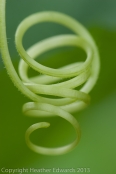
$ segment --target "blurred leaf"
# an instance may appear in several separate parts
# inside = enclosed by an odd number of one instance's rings
[[[116,128],[115,124],[116,122],[116,78],[115,73],[116,75],[116,53],[115,49],[116,37],[116,32],[111,32],[98,28],[91,28],[90,31],[96,41],[99,48],[100,55],[101,59],[101,71],[98,82],[94,88],[91,93],[92,100],[90,106],[85,110],[75,114],[75,116],[78,120],[80,124],[82,132],[82,137],[80,142],[78,146],[71,152],[65,155],[52,157],[36,154],[29,149],[25,144],[24,135],[27,128],[34,123],[41,121],[47,121],[51,123],[51,127],[45,130],[43,129],[36,131],[32,136],[33,141],[40,145],[47,146],[56,146],[65,144],[73,140],[75,134],[74,133],[71,126],[65,121],[57,117],[44,119],[34,119],[23,116],[21,110],[23,103],[29,101],[27,98],[20,94],[20,92],[14,87],[7,74],[5,69],[0,70],[0,82],[1,86],[0,95],[1,100],[0,103],[0,116],[1,120],[0,127],[0,163],[1,167],[12,168],[20,168],[24,167],[31,168],[51,168],[55,167],[66,168],[91,168],[91,173],[94,174],[107,174],[116,172],[115,164],[116,158],[116,140],[115,136]],[[80,59],[84,59],[85,55],[82,50],[74,48],[64,48],[58,50],[52,51],[46,54],[41,56],[40,61],[42,64],[56,68],[64,64],[70,63],[76,61]],[[18,62],[14,62],[16,69]]]

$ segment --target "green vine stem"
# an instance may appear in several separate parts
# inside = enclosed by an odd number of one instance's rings
[[[0,49],[3,60],[8,73],[15,86],[26,96],[34,102],[26,103],[23,107],[23,111],[26,115],[35,117],[44,116],[52,116],[56,115],[61,117],[68,121],[74,128],[76,132],[76,139],[71,143],[62,147],[51,148],[41,147],[32,143],[29,137],[31,133],[37,129],[42,128],[46,128],[50,126],[50,124],[46,122],[37,123],[29,127],[26,132],[26,142],[30,149],[38,153],[46,155],[58,155],[66,153],[72,150],[78,143],[80,139],[81,134],[79,125],[76,119],[70,114],[82,109],[88,105],[90,98],[88,94],[91,90],[95,84],[98,78],[100,64],[99,59],[99,55],[97,47],[92,37],[86,29],[78,22],[74,19],[64,14],[52,11],[36,13],[28,17],[21,22],[16,32],[15,38],[16,48],[22,59],[19,65],[19,71],[20,79],[16,72],[11,61],[7,43],[6,29],[5,18],[5,0],[0,0]],[[36,62],[35,58],[45,52],[54,48],[60,47],[62,46],[74,46],[82,48],[86,53],[87,57],[85,62],[80,62],[74,63],[58,69],[53,69],[42,65]],[[25,32],[32,26],[42,22],[51,22],[58,23],[68,28],[74,32],[74,34],[61,35],[48,38],[35,44],[26,51],[25,50],[22,43]],[[29,66],[38,72],[44,74],[31,78],[28,77],[28,70]],[[38,94],[44,94],[56,96],[62,97],[59,99],[53,99],[45,97],[42,97]],[[68,77],[72,78],[66,81],[58,83],[62,78],[65,79],[70,78]],[[74,89],[83,84],[83,87],[79,91]]]

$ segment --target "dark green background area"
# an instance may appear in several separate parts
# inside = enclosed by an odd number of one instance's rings
[[[65,168],[91,168],[91,174],[116,174],[116,168],[116,111],[116,51],[115,47],[116,43],[116,22],[113,17],[116,16],[116,1],[108,1],[102,0],[98,2],[97,0],[39,0],[7,0],[7,28],[9,47],[14,66],[17,70],[19,58],[16,52],[14,44],[14,34],[17,26],[22,19],[32,13],[43,10],[57,10],[68,14],[74,17],[87,27],[94,38],[99,48],[101,64],[101,69],[98,81],[96,85],[91,92],[91,104],[84,110],[74,114],[81,127],[82,135],[80,143],[74,150],[67,154],[59,156],[45,156],[34,153],[26,146],[24,135],[27,128],[34,123],[41,121],[47,121],[51,123],[50,128],[36,131],[31,137],[32,141],[40,145],[52,147],[63,145],[73,141],[75,134],[70,124],[69,124],[64,120],[58,117],[50,118],[43,118],[45,119],[27,117],[22,114],[22,105],[30,100],[24,96],[15,88],[6,72],[6,68],[3,68],[3,64],[1,64],[0,77],[0,142],[0,168],[4,167],[9,168],[58,168],[56,167]],[[74,48],[63,48],[61,49],[57,49],[40,56],[39,62],[47,66],[56,68],[65,64],[84,59],[85,56],[81,50]],[[28,31],[24,39],[25,48],[27,48],[34,43],[42,39],[56,34],[65,33],[70,33],[71,31],[61,26],[46,23],[48,24],[38,25],[34,28],[34,27]]]
[[[93,25],[96,26],[107,27],[108,29],[112,29],[116,28],[115,15],[116,17],[116,1],[114,0],[99,0],[101,1],[95,0],[6,0],[7,4],[6,8],[7,14],[6,18],[7,20],[7,34],[10,52],[12,56],[16,56],[16,52],[14,42],[14,37],[16,29],[19,24],[24,18],[33,13],[35,13],[39,11],[47,11],[45,10],[58,11],[70,15],[78,20],[83,24],[88,27]],[[38,25],[38,27],[34,27],[28,33],[26,38],[29,38],[25,40],[26,45],[26,49],[28,47],[37,41],[52,35],[63,33],[64,32],[65,34],[67,30],[62,27],[58,25],[53,24],[53,25],[44,24],[42,25]]]

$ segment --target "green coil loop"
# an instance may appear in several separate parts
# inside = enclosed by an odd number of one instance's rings
[[[0,0],[0,21],[3,21],[0,24],[1,31],[0,32],[0,37],[1,51],[4,63],[11,78],[14,83],[20,91],[33,101],[28,103],[24,104],[23,111],[26,115],[36,117],[42,116],[43,117],[55,116],[59,116],[63,118],[69,122],[74,128],[76,132],[76,139],[71,143],[62,147],[51,148],[43,147],[33,144],[30,139],[30,134],[34,131],[40,128],[46,128],[50,126],[50,124],[46,122],[37,123],[29,127],[26,132],[26,142],[29,148],[35,152],[46,155],[58,155],[66,153],[72,150],[79,142],[81,134],[79,125],[77,121],[73,116],[72,113],[82,109],[86,107],[90,101],[90,98],[88,94],[96,83],[99,73],[99,54],[95,43],[92,37],[86,29],[78,22],[74,19],[64,14],[52,11],[36,13],[28,17],[21,22],[16,32],[15,39],[16,47],[18,52],[22,58],[19,64],[19,73],[21,81],[15,71],[10,59],[9,55],[5,30],[5,11],[4,13],[5,5],[5,0]],[[87,57],[85,62],[79,62],[75,63],[62,67],[58,69],[54,69],[44,66],[34,60],[36,57],[49,50],[63,46],[76,46],[82,48],[86,53]],[[41,41],[35,44],[26,51],[25,50],[22,43],[24,34],[30,27],[34,25],[43,22],[51,22],[58,23],[68,28],[74,32],[74,34],[70,34],[55,36]],[[42,74],[38,76],[30,78],[28,76],[28,69],[30,67]],[[51,95],[61,97],[60,99],[53,99],[48,97],[43,97],[39,94]],[[74,89],[83,84],[83,87],[79,91]],[[65,79],[65,81],[59,83],[59,79]]]

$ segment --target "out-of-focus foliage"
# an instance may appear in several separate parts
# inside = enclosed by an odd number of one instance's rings
[[[14,34],[16,30],[17,27],[22,20],[29,15],[36,12],[49,10],[62,12],[67,14],[75,18],[81,22],[83,24],[88,27],[94,25],[104,27],[108,27],[106,28],[112,29],[116,28],[116,23],[115,19],[116,13],[116,1],[114,0],[109,0],[111,1],[105,0],[99,0],[101,1],[95,0],[7,0],[6,7],[6,12],[7,30],[7,34],[10,51],[11,55],[15,56],[16,52],[14,44]],[[29,40],[25,39],[25,43],[26,47],[27,48],[33,44],[37,41],[50,36],[52,35],[59,34],[65,32],[63,33],[69,32],[61,26],[53,24],[46,24],[38,25],[38,27],[33,27],[27,35],[26,39],[27,38],[29,37]]]
[[[97,28],[91,28],[90,31],[95,39],[99,49],[101,60],[101,70],[98,82],[91,92],[91,98],[92,98],[90,106],[83,111],[75,114],[75,116],[79,121],[81,127],[82,133],[82,137],[80,142],[76,149],[69,153],[61,156],[52,157],[39,155],[31,151],[28,148],[25,143],[24,134],[27,128],[34,123],[41,121],[47,121],[51,123],[51,127],[47,129],[42,129],[35,132],[31,137],[34,142],[38,144],[50,147],[62,145],[71,141],[74,137],[74,133],[71,126],[67,122],[60,118],[56,117],[49,119],[48,118],[42,119],[34,119],[23,116],[21,110],[22,106],[28,99],[21,95],[13,85],[8,76],[5,69],[0,70],[0,116],[1,120],[0,131],[0,168],[5,166],[7,168],[23,168],[21,167],[30,168],[43,168],[41,167],[48,168],[58,167],[63,168],[70,168],[87,167],[91,168],[91,174],[107,174],[116,172],[115,164],[116,158],[116,140],[115,136],[116,128],[115,124],[116,122],[116,75],[116,67],[115,69],[116,61],[116,53],[115,49],[116,37],[116,32],[106,31],[108,30]],[[47,53],[41,56],[38,60],[44,65],[56,68],[62,65],[83,59],[86,55],[81,50],[74,48],[64,48],[56,50]],[[14,63],[16,70],[18,62],[16,60]]]

